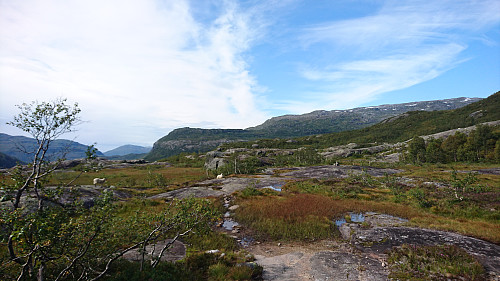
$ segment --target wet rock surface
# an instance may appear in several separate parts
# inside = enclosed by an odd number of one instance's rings
[[[389,273],[387,268],[383,266],[382,258],[378,256],[357,251],[345,243],[333,241],[320,241],[306,245],[290,245],[278,247],[269,245],[259,245],[251,247],[249,251],[254,253],[257,263],[264,267],[263,276],[264,280],[376,280],[386,280]]]
[[[219,197],[225,194],[224,192],[207,187],[189,187],[187,188],[183,188],[163,193],[148,197],[148,199],[173,199],[171,198],[183,199],[191,197],[201,198],[202,197]]]
[[[318,179],[337,178],[343,178],[347,177],[352,174],[359,174],[366,173],[372,176],[381,176],[393,174],[400,172],[402,170],[384,168],[380,168],[359,166],[354,166],[348,165],[342,166],[325,165],[321,166],[301,167],[289,168],[285,168],[269,169],[269,172],[278,173],[283,177],[304,178],[314,178]]]
[[[500,168],[490,168],[488,169],[482,169],[476,170],[474,171],[480,174],[485,174],[500,175]],[[469,171],[463,171],[467,173]]]
[[[386,280],[389,273],[378,260],[367,256],[345,253],[326,251],[325,251],[314,254],[310,260],[312,270],[311,273],[315,280]]]
[[[272,178],[268,176],[261,176],[263,177],[249,178],[233,178],[213,179],[200,182],[197,186],[183,188],[163,193],[149,197],[151,199],[161,199],[176,198],[180,199],[187,198],[191,196],[196,197],[219,197],[225,195],[229,195],[233,193],[244,189],[248,187],[263,188],[269,186],[281,186],[285,184],[284,179]]]
[[[361,228],[353,229],[354,234],[350,237],[352,242],[358,249],[367,252],[382,254],[393,247],[405,244],[422,245],[437,245],[448,244],[455,245],[465,250],[479,259],[485,267],[487,271],[491,272],[500,273],[500,246],[478,239],[454,233],[442,231],[408,227],[374,227],[376,228],[365,229]]]

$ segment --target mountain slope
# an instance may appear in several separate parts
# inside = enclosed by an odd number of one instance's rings
[[[6,154],[0,152],[0,168],[9,168],[14,167],[19,161],[21,165],[22,164],[24,164],[19,160]]]
[[[259,146],[273,148],[295,148],[303,146],[308,146],[318,148],[323,148],[350,143],[364,143],[383,142],[394,143],[407,140],[413,138],[414,136],[427,135],[458,128],[462,128],[490,121],[500,120],[500,91],[487,98],[460,108],[452,110],[434,111],[416,111],[408,112],[398,116],[387,119],[379,123],[369,127],[356,130],[320,135],[313,137],[303,137],[292,140],[294,141],[278,140],[259,140]],[[232,143],[224,147],[251,147],[251,142],[244,143]]]
[[[31,162],[31,157],[19,149],[24,147],[27,151],[32,151],[36,145],[36,141],[32,138],[21,136],[11,136],[0,132],[0,152],[25,162]],[[65,151],[69,152],[65,156],[66,159],[77,159],[86,157],[85,153],[88,146],[73,141],[61,139],[57,139],[52,142],[48,151],[46,159],[53,161],[62,154],[60,153]],[[97,156],[105,156],[99,151],[97,151]]]
[[[150,152],[151,148],[152,147],[146,147],[134,145],[124,145],[114,149],[104,152],[104,156],[122,156],[130,154],[144,154]]]
[[[176,129],[154,143],[153,150],[144,158],[148,160],[156,160],[184,152],[205,152],[213,149],[222,144],[238,141],[247,141],[268,138],[288,138],[330,133],[363,128],[377,123],[389,117],[395,116],[412,110],[429,111],[458,108],[480,100],[479,98],[458,98],[452,99],[430,101],[357,108],[347,110],[317,111],[301,115],[286,115],[272,118],[258,126],[245,129],[209,129],[187,128]]]
[[[248,128],[248,130],[257,130],[264,134],[268,134],[274,137],[292,137],[330,133],[357,129],[370,126],[390,117],[398,115],[410,111],[433,111],[459,108],[482,99],[478,98],[462,98],[417,102],[398,104],[389,104],[377,106],[355,108],[346,110],[316,111],[307,114],[299,115],[287,115],[271,118],[260,125],[252,128]]]

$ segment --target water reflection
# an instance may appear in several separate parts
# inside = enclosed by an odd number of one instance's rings
[[[284,185],[280,184],[276,184],[276,185],[265,186],[261,188],[267,188],[280,192],[282,191],[282,188],[280,188]]]
[[[225,219],[222,225],[222,227],[229,231],[232,231],[234,227],[238,226],[239,224],[233,220],[231,219]]]
[[[349,213],[350,218],[349,222],[361,223],[365,221],[365,217],[363,213],[356,213],[350,212],[352,213]],[[341,218],[336,220],[335,221],[336,226],[339,227],[343,224],[347,222],[345,218]]]

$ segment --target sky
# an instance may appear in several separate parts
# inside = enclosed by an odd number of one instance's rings
[[[337,0],[333,1],[281,0],[243,1],[221,0],[0,0],[0,132],[15,135],[24,135],[22,131],[5,124],[19,113],[16,105],[67,98],[69,104],[78,103],[83,123],[78,126],[78,131],[64,137],[87,145],[94,144],[103,152],[127,144],[149,146],[176,128],[187,127],[210,128],[245,128],[258,125],[274,116],[387,104],[461,97],[486,97],[500,90],[500,0],[461,1],[395,0]]]

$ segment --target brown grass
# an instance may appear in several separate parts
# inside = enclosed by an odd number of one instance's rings
[[[287,239],[324,238],[335,235],[335,231],[331,230],[334,218],[339,218],[349,212],[366,212],[370,211],[387,214],[409,219],[409,225],[456,232],[490,241],[496,243],[500,243],[500,224],[461,218],[456,219],[439,216],[411,206],[388,202],[369,201],[352,199],[344,199],[336,200],[325,196],[310,194],[292,194],[287,196],[277,196],[253,197],[240,202],[241,208],[237,209],[237,220],[247,225],[261,233],[275,239]]]

